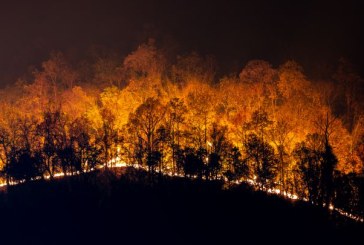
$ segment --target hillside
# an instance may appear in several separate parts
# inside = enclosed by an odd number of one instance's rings
[[[363,225],[354,223],[341,217],[330,216],[323,210],[303,203],[284,200],[278,197],[253,191],[244,185],[224,190],[220,182],[202,182],[187,180],[180,178],[155,177],[152,179],[144,172],[128,169],[122,175],[106,171],[51,181],[39,181],[11,187],[0,195],[0,213],[1,221],[0,244],[268,244],[301,244],[357,244],[364,229]]]

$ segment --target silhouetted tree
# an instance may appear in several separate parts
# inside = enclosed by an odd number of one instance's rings
[[[57,151],[63,147],[66,141],[65,128],[65,123],[64,118],[60,109],[55,111],[49,111],[45,112],[43,118],[43,122],[39,124],[37,129],[39,134],[42,139],[43,144],[42,145],[42,150],[44,162],[44,167],[45,171],[49,174],[50,178],[52,178],[59,168],[59,162],[57,156]]]
[[[154,150],[156,151],[148,152],[147,153],[147,158],[146,163],[149,169],[149,172],[154,173],[155,166],[157,166],[161,164],[162,157],[162,153],[160,151]]]
[[[89,171],[98,165],[103,163],[101,156],[102,151],[101,147],[93,142],[92,138],[96,136],[92,136],[92,131],[89,120],[83,117],[74,121],[70,126],[70,130],[69,130],[71,145],[77,160],[76,165],[72,167],[77,170]]]
[[[302,143],[296,146],[294,152],[303,176],[303,180],[307,189],[308,197],[310,201],[319,205],[325,205],[328,209],[332,202],[334,187],[334,171],[337,161],[336,157],[332,151],[331,146],[327,142],[325,136],[317,134],[308,135],[306,143]]]
[[[194,176],[198,176],[199,179],[203,178],[202,177],[204,167],[204,161],[203,157],[204,151],[203,149],[199,149],[196,153],[195,150],[191,148],[187,148],[184,150],[184,154],[183,165],[185,175],[190,177]]]
[[[230,144],[228,141],[226,134],[227,134],[227,126],[218,126],[217,123],[213,123],[209,135],[211,142],[209,140],[207,143],[208,158],[206,171],[209,172],[206,174],[216,179],[219,174],[222,167],[222,163],[227,156],[227,151],[229,150]]]
[[[256,180],[258,185],[261,189],[265,187],[271,187],[275,185],[274,180],[277,173],[277,159],[275,158],[274,149],[267,143],[263,141],[258,137],[254,134],[250,134],[244,143],[245,151],[247,159],[250,162],[253,169],[253,174],[256,175]]]
[[[40,163],[38,158],[31,156],[30,152],[29,152],[24,149],[23,150],[19,150],[11,154],[10,162],[8,166],[6,167],[6,171],[8,175],[12,180],[17,181],[21,181],[23,180],[28,181],[36,177],[39,177],[43,174],[38,170],[40,170],[39,165]]]
[[[242,155],[237,147],[234,147],[229,150],[227,157],[227,168],[228,168],[224,173],[224,174],[228,179],[230,181],[239,180],[242,178],[248,178],[249,172],[249,168],[247,164],[247,162],[242,159]]]
[[[333,153],[331,145],[327,143],[325,143],[324,151],[322,153],[322,178],[320,187],[321,187],[323,202],[327,208],[330,204],[331,206],[333,196],[334,186],[334,170],[338,161],[334,153]]]
[[[322,195],[320,196],[319,203],[325,205],[328,209],[332,201],[334,180],[334,171],[336,167],[338,161],[336,156],[333,152],[332,147],[330,143],[330,137],[335,129],[333,128],[336,118],[330,118],[327,112],[326,117],[321,117],[315,122],[321,134],[323,147],[322,152],[321,175],[320,188]]]
[[[136,111],[130,117],[129,124],[129,128],[137,138],[137,144],[134,150],[138,157],[146,156],[150,160],[154,152],[158,150],[158,137],[157,132],[158,128],[162,125],[162,121],[165,115],[165,108],[158,99],[148,98],[145,103],[138,107]]]
[[[187,114],[187,109],[182,100],[178,98],[174,98],[170,100],[170,101],[167,108],[167,122],[169,126],[170,130],[170,146],[172,149],[172,172],[175,173],[177,163],[176,162],[176,156],[177,152],[180,147],[180,141],[182,132],[181,128],[183,123],[184,123],[185,117],[186,112]]]
[[[79,156],[74,148],[70,146],[67,146],[63,148],[58,150],[57,152],[57,156],[60,162],[63,171],[66,175],[69,171],[73,176],[74,172],[75,171],[81,171],[81,160]]]
[[[299,169],[301,172],[304,185],[307,189],[308,199],[309,201],[317,204],[319,199],[320,193],[321,164],[321,157],[320,146],[317,148],[311,144],[311,147],[307,146],[303,141],[302,143],[297,145],[293,153],[296,158],[298,162]]]
[[[103,161],[106,165],[111,159],[112,154],[113,155],[111,151],[112,146],[115,142],[116,141],[117,133],[115,127],[115,117],[108,108],[102,108],[101,110],[102,126],[99,130],[98,139],[102,146],[102,150],[104,157]]]

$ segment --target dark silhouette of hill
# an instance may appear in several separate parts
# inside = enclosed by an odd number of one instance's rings
[[[363,239],[364,226],[339,216],[330,215],[324,210],[298,201],[294,202],[251,190],[249,186],[243,185],[224,190],[221,182],[208,182],[156,176],[152,178],[142,171],[129,169],[122,175],[109,171],[105,171],[51,181],[39,181],[11,187],[0,195],[0,244],[342,244],[359,244]]]

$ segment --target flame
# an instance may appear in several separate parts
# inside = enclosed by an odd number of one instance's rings
[[[138,169],[142,169],[147,170],[148,167],[137,164],[129,165],[124,161],[121,160],[120,157],[115,157],[107,163],[108,168],[124,168],[129,166]],[[295,194],[290,193],[285,191],[282,193],[280,189],[274,188],[269,188],[265,190],[268,192],[275,195],[279,195],[292,200],[299,200],[303,201],[308,202],[308,199],[304,198],[300,198]],[[359,222],[364,222],[364,217],[357,216],[335,207],[333,204],[329,204],[329,209],[335,211],[344,216]],[[237,180],[233,183],[237,184],[246,183],[252,186],[257,186],[260,184],[256,181],[257,177],[253,175],[253,179]],[[79,171],[75,171],[73,172],[67,172],[66,174],[62,172],[56,173],[52,176],[55,178],[61,178],[65,176],[75,175],[79,175],[83,173]],[[160,171],[165,175],[182,177],[185,175],[171,172],[173,171],[164,171]],[[25,182],[25,180],[21,180],[17,182],[15,181],[10,181],[9,185],[15,185],[20,184]],[[96,166],[96,169],[103,169],[107,164],[105,164]],[[6,187],[7,185],[4,181],[0,183],[0,188]],[[38,177],[32,178],[31,181],[35,181],[41,179],[39,175]],[[50,179],[50,175],[48,174],[43,177],[48,180]],[[94,171],[95,169],[91,168],[88,172]],[[197,176],[192,176],[192,178],[197,178]],[[159,172],[159,170],[156,171]]]

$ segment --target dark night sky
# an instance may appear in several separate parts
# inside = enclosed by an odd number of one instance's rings
[[[364,31],[361,23],[364,19],[363,9],[358,1],[256,1],[234,1],[222,0],[218,1],[162,0],[98,1],[94,0],[50,1],[45,0],[0,2],[0,84],[10,83],[25,72],[30,65],[37,65],[48,57],[50,51],[57,50],[79,54],[91,45],[99,45],[118,50],[122,56],[127,54],[148,36],[158,37],[156,41],[168,38],[175,40],[183,51],[195,50],[205,54],[213,54],[224,67],[241,68],[249,59],[264,59],[278,65],[288,59],[295,59],[302,64],[307,72],[314,74],[327,63],[333,64],[341,57],[345,57],[355,63],[362,72],[364,65],[364,52],[362,44],[364,40]]]

